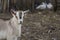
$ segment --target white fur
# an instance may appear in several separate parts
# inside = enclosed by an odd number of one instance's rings
[[[42,2],[43,3],[35,8],[38,9],[46,9],[46,5],[48,5],[46,3]]]
[[[1,23],[0,23],[0,39],[7,39],[7,40],[17,40],[17,37],[19,37],[19,34],[21,35],[21,31],[20,31],[20,33],[19,33],[19,29],[18,28],[20,27],[21,28],[21,26],[19,26],[20,24],[19,25],[15,16],[11,18],[11,20],[8,20],[8,21],[3,21],[3,20],[0,20]],[[22,30],[20,29],[20,30]],[[2,25],[3,24],[3,25]],[[18,26],[19,26],[19,27]]]
[[[54,8],[53,7],[53,6],[50,2],[48,5],[47,3],[47,8],[50,9]]]
[[[18,21],[18,22],[22,22],[23,24],[23,20],[25,13],[29,12],[29,10],[24,10],[26,11],[17,11],[16,17],[17,15],[19,20]],[[19,15],[19,14],[22,13],[21,18],[20,20]]]
[[[5,21],[1,19],[0,20],[0,39],[4,39],[11,40],[17,40],[18,37],[21,37],[21,28],[22,24],[20,24],[20,21],[24,22],[23,21],[24,13],[28,12],[29,10],[25,11],[13,11],[17,14],[16,15],[12,14],[14,16],[9,20]],[[22,12],[22,18],[20,20],[19,16],[19,13]],[[16,17],[17,15],[17,19]]]
[[[54,6],[50,3],[46,4],[48,3],[41,2],[43,3],[35,8],[38,9],[52,9],[53,7]]]

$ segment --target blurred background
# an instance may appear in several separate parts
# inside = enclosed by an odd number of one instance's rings
[[[60,40],[60,0],[0,0],[0,19],[8,20],[13,17],[11,16],[10,12],[11,9],[18,10],[25,10],[29,9],[30,11],[31,12],[27,13],[28,14],[24,16],[24,21],[22,25],[23,25],[22,28],[21,32],[22,30],[21,39],[22,40]]]
[[[22,10],[30,9],[31,11],[35,10],[35,8],[39,5],[43,3],[41,2],[50,3],[53,5],[53,10],[55,11],[60,9],[59,6],[60,8],[60,0],[0,0],[0,12],[7,12],[11,9],[13,8],[19,10],[17,9]]]

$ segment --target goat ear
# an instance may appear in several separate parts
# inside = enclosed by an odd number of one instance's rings
[[[11,12],[12,16],[16,15],[16,14],[15,10],[11,9]]]
[[[23,12],[26,13],[30,11],[29,9],[25,11]]]

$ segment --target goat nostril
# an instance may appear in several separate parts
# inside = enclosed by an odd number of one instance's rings
[[[21,20],[21,17],[20,18]]]
[[[22,21],[20,21],[20,24],[22,24]]]

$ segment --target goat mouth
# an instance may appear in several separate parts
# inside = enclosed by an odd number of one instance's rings
[[[19,21],[18,24],[22,24],[22,21]]]
[[[20,24],[22,24],[22,21],[20,21]]]

